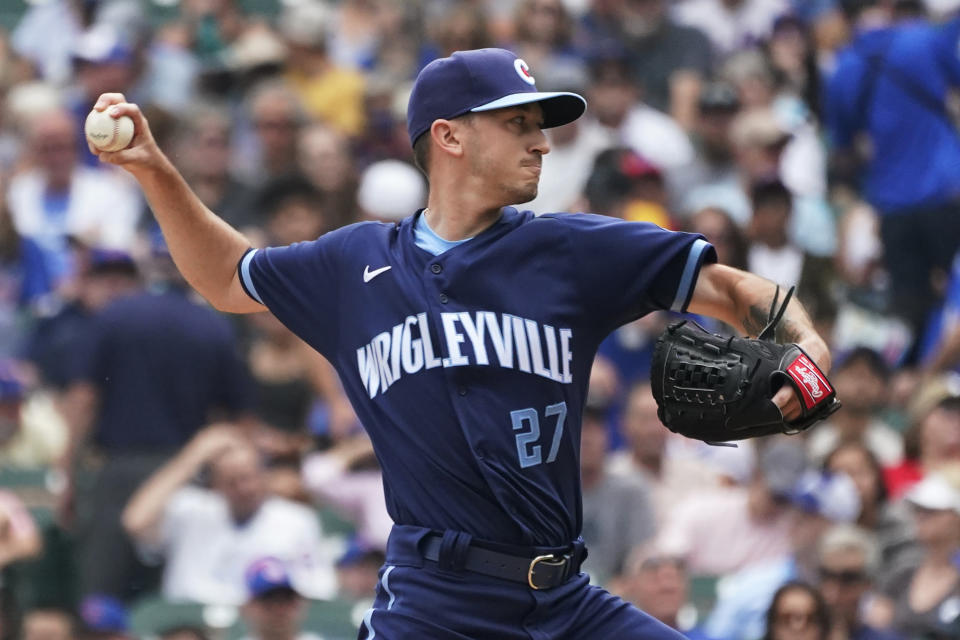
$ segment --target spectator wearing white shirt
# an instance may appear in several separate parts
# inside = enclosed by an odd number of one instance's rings
[[[58,109],[41,114],[32,119],[26,140],[33,167],[11,178],[7,199],[18,233],[35,241],[44,250],[54,280],[70,275],[67,241],[70,236],[79,238],[91,246],[130,250],[143,203],[132,182],[118,173],[85,167],[78,162],[76,144],[76,124],[68,111]]]
[[[212,604],[242,604],[248,595],[243,570],[260,557],[273,556],[285,562],[298,591],[312,598],[330,598],[336,591],[333,557],[323,554],[324,543],[316,514],[306,507],[267,493],[266,476],[256,450],[231,426],[216,425],[203,430],[173,459],[156,472],[134,495],[123,514],[123,526],[145,552],[158,552],[166,561],[162,592],[167,599]],[[210,470],[211,490],[185,485],[208,464]]]

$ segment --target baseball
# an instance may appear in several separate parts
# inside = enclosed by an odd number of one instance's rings
[[[92,110],[85,120],[85,136],[91,145],[102,151],[118,151],[127,147],[131,142],[134,132],[134,122],[129,116],[112,117],[105,111]]]

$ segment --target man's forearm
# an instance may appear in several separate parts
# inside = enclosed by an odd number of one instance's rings
[[[703,267],[689,309],[692,313],[698,313],[717,318],[751,336],[757,336],[769,323],[777,289],[775,284],[754,274],[717,264]],[[794,296],[776,329],[775,338],[778,342],[789,342],[799,344],[825,372],[830,369],[831,359],[827,345],[816,331],[809,316],[801,303]],[[775,313],[787,293],[787,288],[781,287]]]
[[[205,460],[199,457],[188,447],[162,467],[139,488],[128,503],[122,515],[122,524],[130,536],[143,540],[149,538],[154,531],[172,494],[187,483],[197,472]]]
[[[225,293],[230,290],[238,261],[251,244],[247,239],[206,207],[192,191],[170,162],[164,157],[158,165],[130,170],[138,181],[163,232],[172,257],[184,278],[205,298],[216,307],[229,311],[231,305]]]

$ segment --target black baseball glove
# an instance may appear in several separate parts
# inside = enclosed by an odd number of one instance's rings
[[[654,353],[651,374],[652,392],[658,404],[658,417],[671,431],[710,443],[720,443],[780,433],[798,433],[835,412],[841,405],[830,382],[803,350],[796,344],[778,344],[771,341],[774,329],[785,311],[793,290],[788,293],[778,313],[774,314],[779,294],[779,288],[771,310],[771,321],[757,339],[724,337],[710,333],[693,321],[683,321],[671,324],[658,339]],[[801,399],[802,417],[787,424],[772,398],[784,383],[791,385]]]

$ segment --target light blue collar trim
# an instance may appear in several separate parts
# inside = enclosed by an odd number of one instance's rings
[[[415,244],[420,248],[436,256],[440,255],[450,249],[473,239],[472,237],[456,241],[450,241],[442,238],[435,233],[430,227],[422,213],[417,218],[414,229]]]

